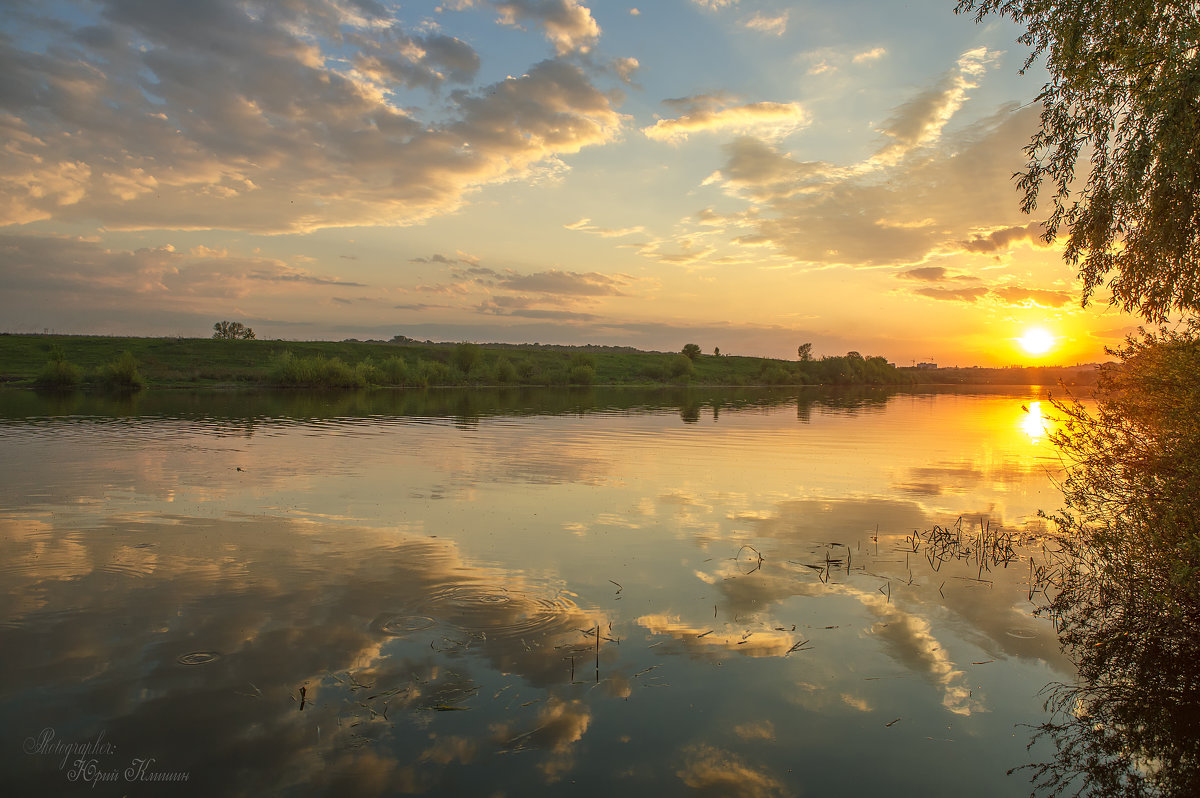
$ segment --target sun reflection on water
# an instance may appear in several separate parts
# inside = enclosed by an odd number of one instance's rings
[[[1034,401],[1022,406],[1022,415],[1019,421],[1019,425],[1022,431],[1029,437],[1032,444],[1037,445],[1047,436],[1049,418],[1044,415],[1041,401]]]

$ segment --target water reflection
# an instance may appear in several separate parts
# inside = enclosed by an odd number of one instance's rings
[[[1097,584],[1086,578],[1068,583],[1054,603],[1064,643],[1078,667],[1079,680],[1052,685],[1047,705],[1054,717],[1038,726],[1038,736],[1054,742],[1056,757],[1029,767],[1036,789],[1051,791],[1074,790],[1079,794],[1113,796],[1194,796],[1200,792],[1200,609],[1194,586],[1165,593],[1147,591],[1144,584]]]
[[[1020,422],[1021,428],[1034,444],[1038,444],[1054,430],[1052,418],[1046,414],[1041,401],[1034,401],[1022,406],[1024,413]]]
[[[679,396],[597,390],[580,392],[494,392],[495,404],[453,391],[331,397],[143,394],[136,408],[90,397],[52,408],[0,393],[0,611],[0,718],[15,738],[0,748],[0,771],[10,794],[129,791],[129,784],[71,782],[57,760],[20,749],[47,728],[61,741],[113,740],[119,752],[99,757],[104,768],[138,755],[191,777],[170,792],[234,795],[526,794],[537,791],[675,793],[682,788],[723,795],[871,792],[954,796],[968,780],[979,795],[1012,795],[1017,785],[1003,774],[1024,752],[1011,727],[1040,718],[1035,686],[1066,670],[1050,625],[1032,617],[1026,561],[937,554],[914,533],[962,517],[963,541],[995,532],[1034,536],[1045,462],[1010,419],[1038,394],[719,392]],[[952,762],[930,748],[930,739],[955,747]]]
[[[178,418],[224,419],[249,424],[262,421],[335,419],[353,422],[386,418],[448,418],[468,428],[482,419],[518,416],[672,411],[690,419],[709,412],[718,421],[722,410],[740,411],[796,405],[798,420],[808,421],[813,411],[857,413],[881,410],[898,397],[1013,395],[1013,389],[993,389],[986,386],[940,388],[861,387],[833,389],[813,388],[584,388],[562,389],[530,388],[416,389],[321,393],[293,391],[152,391],[128,395],[66,394],[38,394],[26,391],[0,391],[0,420],[19,419],[24,423],[40,418]]]
[[[1200,794],[1200,533],[1200,432],[1196,386],[1197,349],[1194,324],[1188,331],[1138,335],[1114,353],[1120,360],[1102,367],[1093,410],[1073,402],[1054,403],[1064,422],[1052,439],[1068,465],[1062,483],[1066,508],[1054,516],[1056,536],[1037,575],[1046,614],[1055,621],[1064,648],[1077,667],[1077,677],[1052,684],[1047,705],[1052,717],[1038,726],[1036,741],[1053,743],[1054,757],[1032,759],[1033,787],[1054,794],[1144,796],[1192,796]]]
[[[523,700],[529,687],[569,684],[570,656],[586,659],[596,644],[580,631],[608,627],[603,613],[582,610],[554,584],[464,562],[452,541],[408,538],[388,530],[339,530],[336,542],[322,540],[330,531],[270,518],[234,522],[152,518],[95,530],[75,543],[79,550],[72,569],[50,568],[6,545],[6,561],[26,564],[5,579],[20,584],[14,594],[38,599],[19,608],[6,601],[5,657],[0,665],[3,701],[37,706],[36,720],[66,740],[86,737],[97,718],[123,746],[194,774],[189,786],[207,794],[252,791],[260,782],[242,769],[310,778],[334,792],[342,777],[366,778],[361,758],[346,758],[343,773],[316,773],[311,759],[368,744],[414,745],[430,724],[421,714],[460,711],[496,699],[497,673],[510,693],[510,706]],[[156,561],[135,579],[108,569],[113,552],[150,546]],[[396,772],[395,761],[387,761],[384,782],[389,791],[432,782],[419,761]],[[25,766],[8,772],[24,774],[19,794],[31,794],[45,783],[45,770]],[[47,702],[35,696],[53,685],[72,696]],[[537,746],[549,733],[544,729],[523,744]],[[221,760],[221,772],[206,772],[205,761]],[[551,748],[559,755],[570,742],[560,738]],[[42,685],[32,696],[16,687]],[[197,751],[198,739],[217,742]]]

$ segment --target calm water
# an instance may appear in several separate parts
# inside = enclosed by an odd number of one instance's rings
[[[604,392],[409,392],[336,397],[158,394],[122,401],[0,393],[0,777],[12,794],[433,795],[1027,795],[1027,777],[1005,771],[1030,761],[1028,725],[1043,720],[1041,687],[1074,674],[1047,622],[1031,616],[1030,557],[1037,555],[1038,509],[1057,509],[1056,458],[1045,438],[1046,391],[1022,388],[990,393]],[[975,551],[938,557],[913,534],[957,524],[965,546],[982,530],[1033,539],[1007,567]],[[144,781],[183,774],[187,783]]]

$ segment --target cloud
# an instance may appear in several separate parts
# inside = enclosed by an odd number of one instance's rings
[[[1007,227],[983,235],[975,234],[971,239],[961,242],[961,246],[965,251],[975,253],[992,253],[1009,249],[1016,243],[1027,241],[1036,246],[1048,246],[1042,238],[1047,230],[1042,222],[1032,222],[1026,225]]]
[[[684,754],[684,763],[677,772],[678,776],[689,789],[700,791],[704,794],[728,796],[732,798],[770,798],[774,796],[786,796],[791,794],[782,781],[749,764],[736,754],[702,743],[689,745]]]
[[[985,297],[1009,305],[1034,305],[1044,307],[1061,307],[1072,302],[1075,298],[1072,294],[1059,290],[1026,288],[1014,285],[986,286],[976,276],[954,273],[945,267],[930,266],[907,270],[896,275],[901,279],[927,284],[913,290],[916,294],[937,300],[975,302]],[[963,282],[975,284],[962,286]]]
[[[587,232],[607,238],[611,238],[622,237],[634,234],[645,232],[645,228],[641,225],[625,228],[610,228],[598,227],[591,224],[590,218],[583,218],[576,222],[565,224],[564,228],[581,232]]]
[[[733,727],[734,733],[740,738],[744,740],[773,740],[776,738],[774,726],[768,719],[763,721],[751,722],[738,725]]]
[[[366,284],[342,280],[338,278],[321,277],[307,273],[298,269],[280,266],[267,270],[257,270],[246,274],[247,279],[285,283],[289,282],[328,286],[351,287],[368,287]]]
[[[638,59],[632,57],[616,58],[612,63],[612,68],[623,82],[627,84],[631,84],[635,73],[641,67]]]
[[[1062,307],[1074,302],[1076,297],[1068,292],[1053,290],[1024,288],[1017,286],[1005,286],[991,290],[994,296],[1011,305],[1034,305],[1042,307]]]
[[[890,656],[910,670],[921,674],[943,691],[942,706],[949,711],[962,716],[969,716],[981,707],[969,688],[964,673],[950,657],[948,652],[934,634],[930,622],[917,614],[899,609],[880,596],[853,591],[856,598],[869,610],[879,616],[880,620],[870,628],[869,634],[881,640]]]
[[[525,21],[533,21],[544,29],[547,39],[554,45],[556,54],[560,56],[574,52],[587,53],[601,34],[601,30],[587,7],[579,4],[578,0],[505,0],[492,2],[500,15],[501,24],[516,26]]]
[[[315,273],[278,259],[240,255],[199,247],[185,254],[169,244],[132,250],[108,247],[95,241],[75,237],[0,235],[0,274],[4,275],[5,295],[0,303],[0,315],[15,320],[36,312],[48,317],[63,316],[56,324],[103,324],[106,330],[125,329],[123,320],[175,316],[179,321],[171,324],[191,324],[190,317],[226,314],[234,303],[244,307],[244,316],[260,315],[268,302],[310,303],[314,306],[329,299],[329,289],[364,289],[366,284]]]
[[[637,623],[652,634],[669,637],[684,649],[692,653],[723,651],[753,658],[786,656],[798,640],[792,633],[769,628],[759,628],[750,633],[742,629],[703,627],[683,621],[677,616],[663,613],[653,613],[638,617]]]
[[[597,315],[584,312],[531,307],[538,301],[525,297],[510,297],[501,296],[488,299],[478,306],[478,311],[486,314],[544,320],[583,322],[592,322],[600,319]]]
[[[638,251],[641,256],[663,263],[682,265],[696,264],[706,260],[716,252],[716,247],[694,238],[684,237],[672,241],[656,240],[639,246]],[[672,250],[665,249],[674,246]]]
[[[878,60],[887,54],[887,50],[882,47],[876,47],[868,51],[861,52],[853,56],[851,60],[855,64],[865,63]]]
[[[898,108],[879,131],[893,140],[872,158],[877,163],[884,164],[893,163],[914,149],[931,143],[939,138],[946,124],[965,102],[968,90],[977,87],[977,79],[996,58],[996,53],[981,47],[964,53],[958,60],[956,67],[935,86],[924,91]]]
[[[949,273],[945,267],[921,267],[903,272],[898,276],[904,279],[929,282],[940,282],[947,279]]]
[[[990,290],[986,287],[982,286],[955,288],[946,288],[927,286],[915,289],[915,293],[933,299],[949,301],[959,301],[973,303],[988,295]]]
[[[789,16],[789,12],[785,11],[780,14],[773,16],[768,15],[758,11],[741,24],[748,29],[781,37],[786,31]]]
[[[691,97],[668,100],[664,104],[684,109],[683,115],[670,119],[660,119],[653,125],[643,128],[643,133],[651,139],[673,143],[686,140],[689,134],[702,132],[727,131],[742,133],[753,131],[769,137],[795,131],[811,123],[811,116],[799,103],[759,102],[731,106],[732,98],[721,95],[699,95]]]
[[[989,117],[946,134],[947,112],[962,105],[961,88],[941,91],[942,100],[906,104],[892,116],[890,141],[874,155],[850,165],[798,160],[775,144],[747,135],[725,144],[726,161],[707,183],[721,185],[727,194],[745,200],[753,228],[737,240],[767,246],[809,268],[837,265],[868,267],[887,265],[922,265],[930,256],[958,250],[971,230],[987,229],[1019,217],[1010,176],[1021,167],[1021,150],[1038,124],[1039,109],[1008,106]],[[979,56],[960,58],[960,64],[979,65]]]
[[[517,276],[506,277],[499,282],[500,287],[520,291],[530,291],[545,294],[580,296],[623,296],[621,287],[627,283],[626,279],[593,272],[589,273],[579,273],[556,270]]]
[[[419,263],[438,263],[446,265],[455,265],[467,262],[457,258],[451,258],[438,253],[425,257],[410,258],[410,262]]]
[[[371,31],[369,35],[352,35],[346,38],[360,49],[350,59],[356,72],[368,78],[377,86],[399,85],[411,88],[437,88],[445,83],[468,83],[477,75],[481,59],[470,45],[459,39],[439,34],[423,36],[410,36],[395,27],[379,32]]]
[[[694,4],[708,11],[715,11],[737,5],[740,0],[691,0]]]
[[[848,65],[858,65],[867,64],[880,60],[888,54],[887,48],[877,47],[868,50],[856,52],[829,47],[823,47],[814,50],[808,51],[800,55],[799,60],[809,64],[805,74],[816,75],[836,72]]]
[[[407,31],[392,11],[370,4],[349,5],[319,0],[273,5],[269,14],[234,0],[199,3],[149,4],[120,0],[97,0],[95,25],[84,31],[63,20],[41,20],[40,36],[0,38],[0,65],[8,113],[0,117],[0,136],[8,144],[0,165],[0,225],[52,220],[101,224],[110,229],[226,229],[271,233],[308,231],[334,226],[411,224],[462,207],[471,192],[489,184],[534,175],[540,169],[565,167],[560,157],[616,139],[623,124],[611,94],[594,86],[581,67],[555,60],[534,64],[523,74],[475,89],[454,88],[429,112],[397,105],[397,91],[469,81],[478,70],[478,54],[461,39]],[[538,20],[558,46],[584,47],[590,30],[586,8],[565,1],[502,3],[511,18]]]

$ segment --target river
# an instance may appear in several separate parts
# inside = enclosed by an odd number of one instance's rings
[[[1074,676],[1049,622],[1034,615],[1047,512],[1060,505],[1047,389],[638,391],[385,391],[346,395],[156,392],[121,399],[0,392],[0,767],[7,794],[116,795],[775,795],[1027,796],[1028,777],[1006,772],[1031,761],[1029,725],[1043,722],[1043,686]]]

